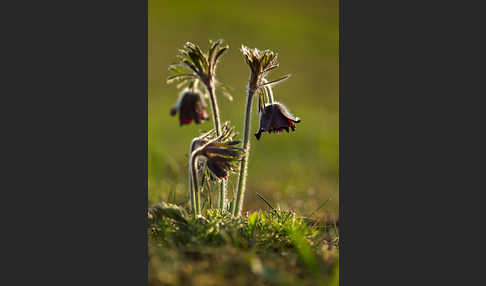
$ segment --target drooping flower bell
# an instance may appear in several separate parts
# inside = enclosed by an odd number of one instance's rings
[[[300,119],[292,115],[285,106],[280,103],[275,103],[271,104],[267,104],[264,108],[260,115],[260,126],[258,132],[254,134],[259,141],[262,132],[277,133],[281,133],[283,129],[289,132],[289,128],[295,131],[295,123],[299,123]]]
[[[179,111],[179,117],[180,125],[189,124],[194,120],[195,124],[200,124],[204,120],[209,120],[209,116],[207,114],[205,110],[207,107],[200,93],[192,91],[186,91],[181,94],[175,107],[173,107],[170,111],[171,116],[174,116]]]
[[[220,179],[227,178],[230,172],[238,170],[237,169],[236,163],[240,161],[244,153],[243,148],[234,146],[242,142],[238,140],[233,140],[233,136],[235,136],[234,127],[229,127],[229,122],[224,122],[220,136],[211,138],[214,134],[213,130],[199,137],[197,144],[201,146],[194,151],[193,156],[200,156],[205,158],[206,166],[210,173],[209,173],[213,179]]]
[[[229,173],[237,170],[237,166],[236,164],[241,158],[243,154],[243,149],[241,148],[232,146],[240,143],[240,141],[232,141],[225,143],[213,143],[208,145],[201,151],[201,155],[203,155],[206,159],[206,166],[210,171],[212,175],[219,179],[224,179],[228,178]]]

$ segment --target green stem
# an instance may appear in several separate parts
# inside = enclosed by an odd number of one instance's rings
[[[208,90],[210,97],[211,106],[212,110],[214,127],[216,131],[216,135],[219,136],[221,133],[221,126],[219,110],[215,93],[214,81],[212,79],[206,86]],[[226,180],[223,179],[220,184],[219,205],[219,209],[223,210],[225,209],[226,193],[227,193]]]
[[[243,205],[244,195],[246,187],[246,182],[248,162],[250,150],[250,145],[249,138],[250,140],[249,132],[250,134],[251,117],[251,113],[252,101],[255,90],[250,89],[248,95],[246,104],[246,108],[244,128],[243,148],[245,153],[242,160],[240,164],[240,169],[236,199],[235,204],[233,204],[233,216],[240,216],[242,211]]]

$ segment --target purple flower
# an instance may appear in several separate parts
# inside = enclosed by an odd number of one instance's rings
[[[295,131],[295,123],[299,123],[300,119],[291,115],[285,106],[279,103],[267,104],[260,115],[260,127],[258,131],[255,135],[258,141],[260,138],[262,132],[276,133],[280,133],[285,129],[288,133],[290,128]]]
[[[202,120],[209,120],[209,116],[207,114],[205,110],[207,106],[204,102],[200,93],[189,91],[185,91],[180,96],[177,105],[170,110],[171,117],[174,116],[179,111],[179,117],[180,125],[189,124],[194,120],[196,124],[200,124]]]

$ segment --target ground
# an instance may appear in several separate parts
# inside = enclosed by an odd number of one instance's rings
[[[149,285],[290,285],[339,285],[339,252],[338,229],[336,225],[319,219],[301,218],[295,213],[291,211],[272,210],[253,212],[248,216],[237,218],[217,210],[207,211],[204,217],[194,218],[184,209],[175,205],[160,203],[149,209]]]

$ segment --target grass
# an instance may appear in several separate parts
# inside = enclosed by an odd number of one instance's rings
[[[248,216],[234,218],[217,210],[208,210],[203,218],[193,219],[184,208],[172,204],[160,203],[149,209],[149,285],[312,285],[338,285],[339,266],[338,259],[338,232],[336,226],[322,221],[301,218],[291,211],[274,210],[253,212]]]

